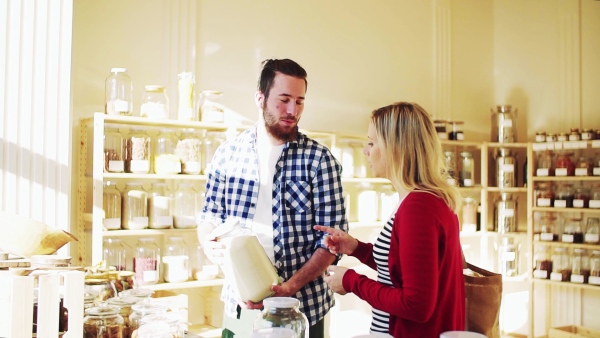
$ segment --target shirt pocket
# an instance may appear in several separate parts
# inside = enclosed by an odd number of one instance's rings
[[[311,187],[309,183],[305,181],[297,181],[287,180],[284,194],[285,204],[289,209],[292,209],[299,213],[310,213],[312,209],[312,194]]]

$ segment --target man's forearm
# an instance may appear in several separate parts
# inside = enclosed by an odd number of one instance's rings
[[[296,292],[306,285],[308,283],[324,273],[329,265],[336,261],[336,256],[332,254],[327,250],[323,248],[318,248],[308,261],[287,281]]]

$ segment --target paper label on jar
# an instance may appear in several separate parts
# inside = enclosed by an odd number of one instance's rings
[[[503,216],[504,217],[514,217],[514,209],[503,209],[499,211]]]
[[[558,272],[552,272],[550,275],[550,280],[555,281],[562,281],[562,273]]]
[[[511,119],[507,119],[502,121],[501,121],[500,125],[503,127],[512,127],[513,124]]]
[[[543,241],[553,241],[554,237],[553,233],[541,233],[540,236],[540,240]]]
[[[578,208],[583,208],[584,206],[584,200],[580,199],[577,199],[573,200],[573,207]]]
[[[542,151],[547,149],[547,144],[545,143],[533,143],[532,145],[532,149],[535,151]],[[545,142],[543,141],[537,141],[540,142]],[[545,141],[545,138],[544,139]]]
[[[555,176],[567,176],[567,168],[556,168],[555,171]]]
[[[473,180],[471,179],[464,179],[463,181],[463,185],[466,187],[470,187],[473,186]]]
[[[588,283],[594,285],[600,285],[600,277],[596,276],[590,276],[588,280]]]
[[[593,140],[591,146],[593,148],[600,148],[600,140]]]
[[[589,208],[600,208],[600,200],[590,200],[589,203]]]
[[[143,229],[148,227],[148,217],[133,217],[133,221],[130,221],[129,224],[129,228],[132,229]]]
[[[600,176],[600,167],[594,167],[593,170],[593,175],[596,176]]]
[[[573,243],[574,241],[574,235],[570,234],[563,234],[562,237],[562,242],[569,243]]]
[[[462,132],[458,132],[457,134],[456,132],[456,139],[460,141],[464,140],[464,134]]]
[[[501,170],[505,172],[514,172],[514,165],[512,164],[502,164],[501,166]]]
[[[158,281],[158,271],[154,270],[144,270],[142,276],[144,282],[154,282]]]
[[[544,270],[534,270],[533,275],[534,278],[543,279],[547,279],[548,275],[548,271]]]
[[[552,143],[554,144],[554,150],[559,150],[563,149],[563,142],[556,142]]]
[[[600,234],[585,234],[585,242],[588,243],[596,243],[600,241]]]
[[[130,163],[130,171],[133,173],[148,173],[150,168],[150,162],[147,160],[131,160]]]
[[[551,199],[547,198],[538,198],[537,201],[537,206],[540,207],[550,207],[551,205]]]
[[[588,174],[588,169],[586,168],[576,168],[575,171],[575,176],[587,176]]]
[[[566,208],[567,206],[567,201],[565,200],[555,200],[554,203],[554,207],[559,208]]]
[[[437,134],[439,139],[442,140],[447,140],[448,138],[448,137],[447,133],[443,132],[442,134],[442,132],[438,132]]]
[[[108,164],[108,171],[111,172],[123,172],[124,170],[124,161],[110,160]]]
[[[513,261],[516,259],[516,253],[514,252],[503,252],[501,256],[501,259],[506,262]]]
[[[582,275],[576,275],[572,274],[571,277],[570,281],[574,283],[584,283],[584,276]]]
[[[536,171],[536,176],[549,176],[549,169],[547,168],[538,168]]]
[[[104,228],[108,230],[116,230],[121,228],[121,218],[105,218],[103,221]]]

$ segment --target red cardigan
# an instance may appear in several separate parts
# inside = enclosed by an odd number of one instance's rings
[[[440,198],[425,192],[413,191],[407,195],[396,212],[392,230],[388,264],[393,287],[387,286],[349,269],[345,274],[342,281],[344,289],[355,294],[375,308],[390,313],[389,333],[395,337],[419,337],[436,338],[444,331],[465,330],[465,295],[459,232],[459,224],[457,216]],[[360,242],[353,255],[372,268],[376,268],[373,256],[373,244]]]

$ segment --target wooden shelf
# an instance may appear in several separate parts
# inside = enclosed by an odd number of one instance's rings
[[[590,244],[574,243],[560,242],[556,242],[544,241],[536,240],[532,243],[536,246],[562,247],[578,248],[590,250],[600,250],[600,244]]]
[[[215,123],[192,121],[188,121],[168,119],[150,119],[141,117],[133,116],[109,115],[101,113],[95,113],[95,117],[103,117],[104,124],[130,125],[143,126],[163,127],[186,128],[203,129],[211,131],[227,131],[230,127],[234,127],[236,126],[231,126],[221,123]],[[80,120],[82,124],[92,124],[94,117],[90,117],[90,118]]]
[[[595,285],[583,284],[567,282],[561,282],[553,281],[545,279],[541,279],[533,278],[533,282],[535,286],[535,284],[551,286],[566,287],[576,289],[580,289],[596,291],[600,291],[600,286]]]
[[[575,181],[581,182],[596,181],[600,181],[600,176],[533,176],[532,181],[535,182],[544,182],[551,181],[562,182],[566,181],[570,182]]]
[[[196,180],[205,181],[208,177],[205,175],[199,175],[177,174],[168,175],[150,174],[143,174],[121,173],[109,173],[107,172],[102,175],[104,180],[109,179],[125,179],[129,180],[133,179],[148,180]]]
[[[224,280],[220,278],[214,278],[216,279],[204,280],[196,280],[178,283],[161,283],[157,284],[145,285],[140,286],[140,288],[152,290],[156,291],[161,290],[169,290],[180,289],[195,288],[217,286],[223,285]]]
[[[488,186],[487,191],[492,192],[497,192],[504,193],[502,192],[511,193],[525,193],[527,192],[527,188],[525,187],[515,187],[505,188],[493,187],[489,187]]]
[[[533,207],[531,208],[533,212],[550,212],[567,213],[571,212],[572,213],[577,213],[577,212],[581,213],[596,214],[600,214],[600,209],[584,208],[564,208],[544,207]]]
[[[521,148],[526,149],[528,145],[528,143],[506,143],[492,142],[487,143],[487,144],[489,148]]]
[[[477,148],[481,148],[483,144],[483,142],[476,142],[462,141],[442,140],[441,143],[442,146],[464,147]]]
[[[103,237],[117,237],[140,236],[153,236],[172,235],[192,233],[196,233],[198,228],[183,229],[179,229],[171,228],[169,229],[152,229],[130,230],[125,229],[123,230],[107,230],[103,231]]]

